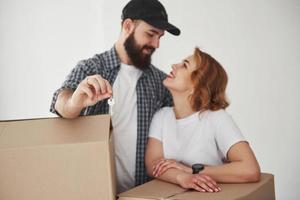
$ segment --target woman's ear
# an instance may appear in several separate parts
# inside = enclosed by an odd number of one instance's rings
[[[131,34],[133,32],[135,24],[134,21],[128,18],[129,19],[125,19],[123,23],[123,26],[122,27],[125,34],[127,36]]]

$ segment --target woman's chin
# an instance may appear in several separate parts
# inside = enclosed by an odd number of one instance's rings
[[[168,89],[169,89],[170,83],[169,81],[171,80],[167,77],[167,78],[163,80],[163,85]]]

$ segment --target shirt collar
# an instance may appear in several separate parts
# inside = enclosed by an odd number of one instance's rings
[[[104,57],[104,63],[106,67],[107,68],[111,70],[118,69],[120,67],[121,61],[119,57],[118,56],[117,52],[115,48],[115,46],[113,46],[108,52],[107,50],[107,55],[108,56]]]

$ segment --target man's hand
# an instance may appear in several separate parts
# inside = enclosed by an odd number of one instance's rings
[[[75,118],[79,116],[82,109],[88,106],[91,106],[104,99],[111,97],[112,93],[112,88],[108,81],[104,79],[99,75],[92,75],[94,76],[89,76],[84,79],[78,86],[74,92],[67,89],[60,92],[57,100],[55,106],[56,111],[64,118]]]
[[[221,191],[221,189],[214,180],[210,177],[206,175],[202,174],[192,174],[182,173],[177,176],[177,181],[180,186],[187,189],[192,189],[196,190],[200,192],[217,192]]]
[[[92,75],[94,76],[89,76],[84,79],[78,86],[76,90],[74,92],[70,99],[70,107],[79,108],[83,109],[84,108],[88,106],[91,106],[104,99],[109,98],[112,94],[112,90],[111,86],[108,81],[104,79],[99,75]]]

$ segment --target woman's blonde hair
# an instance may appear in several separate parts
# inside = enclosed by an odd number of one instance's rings
[[[226,98],[225,91],[227,84],[228,79],[225,71],[223,67],[212,57],[208,54],[202,51],[196,47],[193,55],[196,62],[196,69],[192,73],[191,78],[194,85],[194,91],[191,97],[191,102],[193,110],[198,111],[211,110],[216,111],[214,110],[225,109],[229,104]]]

